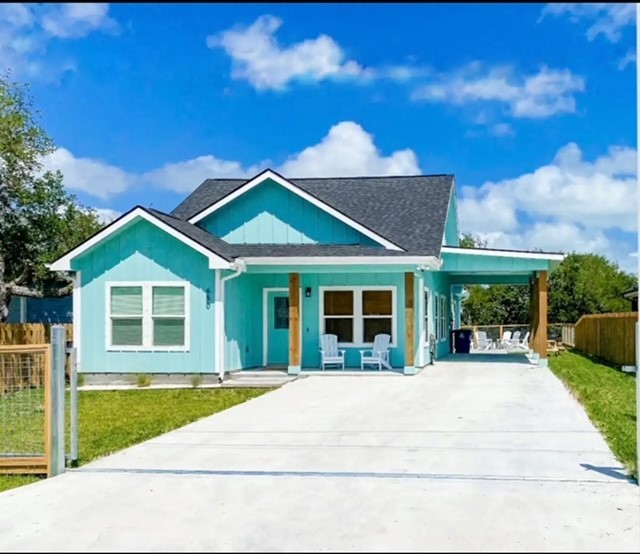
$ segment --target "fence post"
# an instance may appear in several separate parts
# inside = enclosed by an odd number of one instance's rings
[[[51,465],[50,476],[55,476],[64,472],[65,468],[65,367],[66,341],[66,333],[63,325],[53,325],[51,329],[51,354],[52,358],[51,369],[51,416],[50,420],[51,430]]]
[[[78,381],[76,359],[76,347],[68,348],[70,367],[70,449],[69,461],[71,466],[76,466],[78,458]]]

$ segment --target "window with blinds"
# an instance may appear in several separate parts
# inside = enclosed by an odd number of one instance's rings
[[[129,284],[113,284],[108,284],[108,348],[113,349],[138,350],[159,349],[186,349],[188,345],[188,288],[186,284],[161,284],[151,283]]]

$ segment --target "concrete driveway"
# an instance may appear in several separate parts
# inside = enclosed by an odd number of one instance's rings
[[[639,488],[626,481],[618,463],[579,406],[547,369],[503,361],[492,363],[440,362],[416,376],[306,377],[256,399],[58,477],[0,494],[0,551],[554,551],[637,551],[640,544]]]

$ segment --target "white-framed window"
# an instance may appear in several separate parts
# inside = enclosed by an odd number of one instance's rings
[[[385,333],[391,335],[391,346],[397,346],[396,332],[397,326],[396,293],[396,287],[390,286],[360,286],[356,287],[329,286],[319,287],[320,303],[320,332],[338,335],[338,344],[346,346],[362,346],[371,345],[376,334]]]
[[[447,341],[447,307],[446,296],[442,295],[440,297],[441,306],[440,309],[440,320],[441,328],[440,341]]]
[[[440,308],[439,295],[435,291],[433,296],[434,302],[434,315],[435,337],[438,341],[440,337]]]
[[[181,281],[167,282],[107,282],[106,287],[106,350],[125,351],[189,351],[190,319],[189,284]]]

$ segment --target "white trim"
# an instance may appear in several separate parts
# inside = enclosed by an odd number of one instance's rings
[[[418,342],[417,363],[418,367],[422,367],[425,365],[424,358],[424,348],[425,344],[424,340],[425,332],[424,328],[425,324],[424,283],[424,276],[423,272],[419,272],[416,281],[416,287],[419,292],[418,307],[418,327],[419,333],[417,334]]]
[[[81,342],[82,320],[82,307],[81,302],[82,284],[81,273],[80,271],[76,271],[72,278],[73,279],[72,300],[72,312],[73,334],[73,345],[75,348],[76,353],[75,358],[77,372],[82,372],[81,357]]]
[[[441,249],[441,253],[460,254],[468,255],[491,256],[515,258],[534,259],[554,261],[561,261],[565,258],[565,254],[537,253],[514,251],[509,251],[485,249],[464,248],[444,246]]]
[[[269,325],[268,316],[268,292],[285,292],[289,293],[289,287],[264,287],[263,292],[263,366],[268,367],[268,330]],[[303,319],[302,317],[303,303],[302,287],[300,287],[299,323],[300,329],[300,358],[302,363],[303,338],[302,331],[303,327],[302,323]],[[287,359],[287,366],[289,365]]]
[[[47,266],[52,271],[71,271],[71,261],[112,234],[119,230],[137,218],[144,219],[183,243],[205,256],[209,261],[209,268],[214,269],[227,269],[232,267],[231,263],[163,222],[142,208],[138,207],[114,222],[80,245]]]
[[[223,288],[220,269],[216,269],[214,273],[215,274],[214,281],[214,373],[217,373],[221,380],[224,376],[224,355],[223,350],[226,346],[223,342],[222,338],[225,332],[224,327],[224,315],[223,292]]]
[[[440,296],[440,331],[442,336],[440,338],[440,342],[447,342],[447,306],[446,295],[442,294],[438,296]]]
[[[190,283],[186,281],[107,281],[105,285],[105,349],[110,352],[188,352],[190,348]],[[184,333],[184,346],[153,346],[153,330],[152,295],[152,287],[164,287],[162,286],[179,287],[184,288],[184,296],[185,312],[183,317],[185,322]],[[142,345],[112,345],[111,308],[111,291],[112,287],[142,287],[143,300],[142,305]],[[121,316],[125,319],[138,316]],[[166,316],[177,318],[181,316]]]
[[[267,170],[253,178],[229,194],[190,218],[189,223],[196,223],[229,203],[268,179],[272,180],[286,189],[326,212],[335,218],[389,249],[389,250],[404,251],[402,248],[340,212],[328,204],[311,195],[283,177],[270,170]]]
[[[373,345],[373,342],[363,342],[362,338],[364,330],[363,322],[365,318],[362,313],[362,292],[374,290],[389,290],[392,294],[392,311],[391,315],[392,323],[392,341],[389,346],[394,348],[398,347],[397,324],[398,313],[397,298],[397,287],[394,285],[371,285],[351,286],[334,285],[330,286],[321,286],[318,288],[319,300],[319,326],[320,334],[324,334],[324,291],[333,290],[340,291],[350,291],[354,292],[353,299],[354,304],[353,323],[353,338],[354,342],[350,343],[338,342],[339,346],[350,348],[369,347]],[[339,316],[326,316],[329,317],[341,317]],[[378,316],[381,317],[390,317],[388,316]]]
[[[426,319],[426,322],[423,322],[424,327],[423,348],[423,365],[426,365],[428,354],[425,349],[428,351],[429,345],[429,341],[430,329],[432,321],[433,313],[431,293],[430,289],[425,284],[422,291],[423,303],[423,320]],[[425,312],[427,317],[425,318]],[[425,296],[426,298],[426,304],[425,301]]]
[[[423,265],[430,269],[439,269],[442,263],[438,258],[431,256],[318,256],[284,256],[282,257],[252,257],[238,258],[248,265],[266,265],[270,266],[291,265],[363,265],[369,264],[380,265]]]

